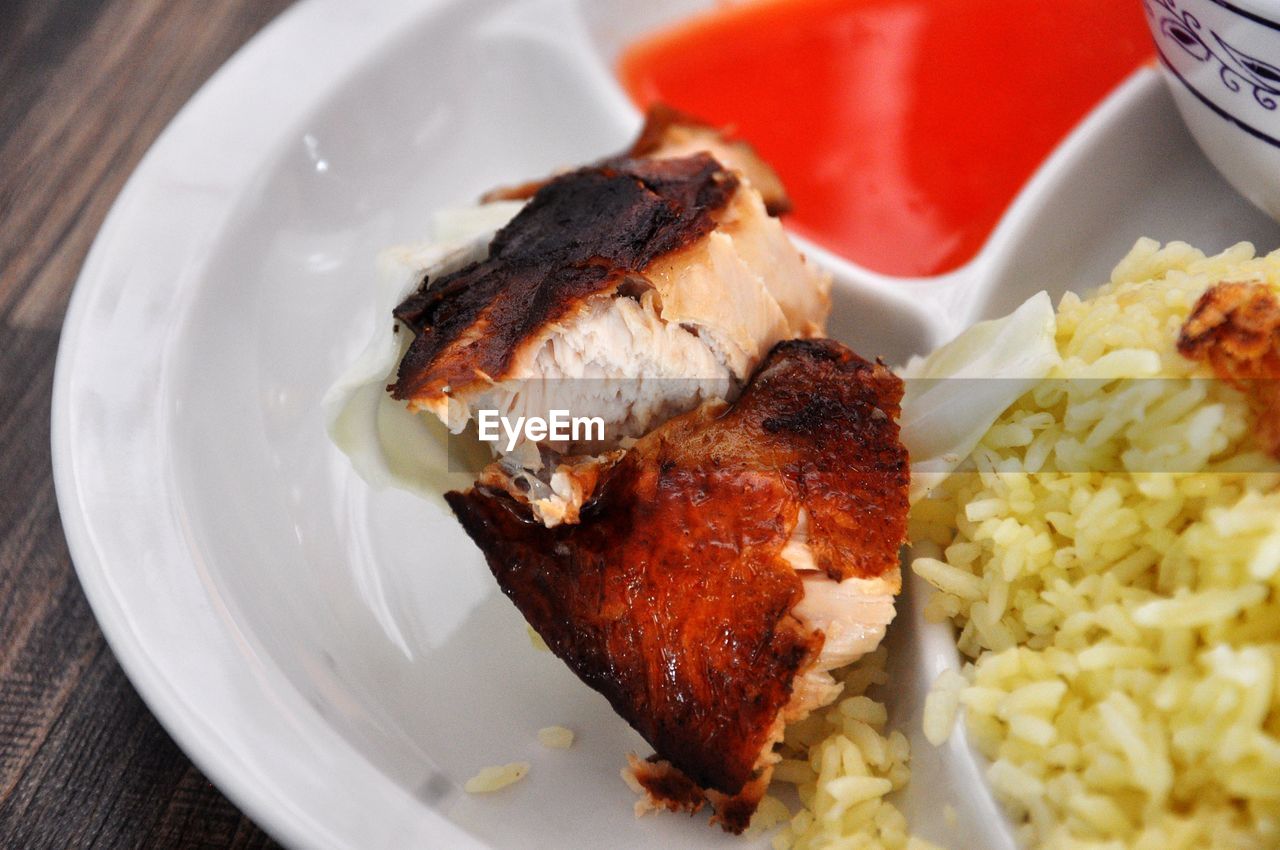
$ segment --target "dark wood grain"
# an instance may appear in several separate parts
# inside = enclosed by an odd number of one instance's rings
[[[106,646],[72,571],[51,483],[49,436],[50,391],[59,329],[72,286],[94,235],[132,168],[175,112],[235,49],[289,4],[290,0],[0,0],[0,555],[0,848],[257,848],[275,845],[201,776],[146,710]]]

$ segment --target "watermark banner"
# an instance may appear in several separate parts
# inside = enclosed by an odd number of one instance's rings
[[[962,445],[967,457],[948,461],[948,468],[1038,473],[1276,473],[1280,464],[1271,452],[1276,438],[1270,418],[1280,419],[1280,381],[1257,380],[1233,382],[1210,378],[1098,378],[1027,380],[988,378],[908,379],[899,422],[914,463],[954,454]],[[536,467],[565,456],[597,454],[626,445],[679,414],[736,394],[728,378],[686,379],[647,377],[630,379],[545,379],[505,382],[469,400],[466,429],[449,436],[450,471],[473,471],[495,457],[509,456],[513,466]]]

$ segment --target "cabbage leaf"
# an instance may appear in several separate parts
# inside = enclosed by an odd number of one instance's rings
[[[414,413],[390,396],[385,387],[395,380],[398,365],[412,337],[407,332],[395,332],[394,308],[419,285],[424,274],[445,275],[485,256],[494,234],[513,217],[523,204],[519,202],[498,202],[438,213],[433,223],[432,239],[424,244],[390,249],[380,257],[372,334],[363,351],[332,384],[322,402],[329,435],[364,480],[377,488],[392,487],[407,490],[442,506],[444,491],[470,487],[476,472],[490,458],[483,446],[454,440],[455,454],[451,471],[449,434],[446,426],[430,413]]]
[[[1051,372],[1060,361],[1056,340],[1056,323],[1053,305],[1046,291],[1035,294],[1008,316],[975,324],[927,356],[914,358],[898,371],[906,385],[902,403],[901,438],[911,457],[911,503],[923,498],[965,460],[1001,414]]]

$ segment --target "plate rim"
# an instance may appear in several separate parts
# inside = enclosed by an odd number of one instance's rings
[[[50,420],[53,483],[61,524],[77,579],[111,651],[149,711],[195,765],[243,813],[281,844],[291,847],[368,848],[369,833],[348,822],[344,827],[312,816],[313,807],[299,805],[299,792],[290,793],[281,776],[256,771],[243,757],[244,730],[210,725],[195,709],[195,696],[176,688],[152,649],[137,635],[112,586],[108,556],[98,540],[81,485],[73,415],[78,399],[72,382],[93,310],[107,284],[104,274],[112,258],[124,249],[127,233],[150,215],[140,203],[148,189],[163,179],[162,160],[178,155],[213,115],[251,122],[251,114],[225,116],[231,94],[250,81],[262,85],[264,70],[280,67],[282,57],[297,56],[317,34],[341,35],[345,53],[339,61],[313,66],[321,74],[301,84],[276,77],[271,84],[290,89],[271,93],[277,97],[307,89],[295,105],[295,115],[306,116],[322,105],[324,96],[376,54],[377,47],[396,34],[399,28],[456,4],[461,0],[380,0],[375,10],[356,13],[342,0],[300,0],[275,17],[234,52],[182,106],[147,149],[113,201],[77,275],[60,331],[53,378]],[[402,841],[426,837],[460,849],[486,846],[432,807],[418,805],[404,823],[419,827],[397,833]],[[242,200],[246,182],[271,156],[254,160],[238,182],[204,191],[220,218],[232,214]],[[278,702],[283,693],[256,681],[254,695],[262,706]],[[271,144],[286,136],[293,121],[279,117],[266,131]],[[372,765],[368,767],[384,787],[412,801],[411,795]],[[291,708],[320,716],[290,685]],[[190,616],[216,622],[215,611],[185,611]],[[359,756],[359,750],[334,730],[334,741]],[[164,414],[156,408],[151,414],[163,422]]]

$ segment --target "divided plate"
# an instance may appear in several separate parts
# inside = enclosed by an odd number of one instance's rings
[[[520,616],[496,589],[478,552],[446,513],[401,492],[371,492],[326,439],[318,403],[326,387],[358,350],[371,324],[374,259],[384,246],[421,238],[434,210],[467,202],[486,189],[620,149],[640,122],[609,70],[620,45],[647,29],[709,3],[705,0],[385,0],[377,4],[308,0],[283,15],[210,80],[148,153],[114,207],[84,267],[66,323],[56,374],[53,425],[56,484],[66,532],[82,583],[112,647],[149,706],[206,774],[263,826],[289,845],[331,848],[517,846],[766,847],[723,835],[700,818],[631,816],[632,795],[617,776],[626,752],[646,745],[554,658],[531,651]],[[909,281],[878,276],[808,245],[837,276],[831,332],[861,353],[896,362],[941,343],[973,320],[1006,312],[1036,290],[1062,291],[1098,283],[1138,236],[1182,238],[1213,251],[1244,238],[1273,249],[1280,231],[1224,185],[1184,132],[1154,72],[1144,69],[1118,90],[1044,165],[974,262],[941,278]],[[900,800],[918,833],[957,847],[1010,848],[1009,834],[961,737],[936,751],[918,733],[924,693],[939,669],[957,660],[948,631],[920,621],[910,587],[891,632],[891,722],[913,737],[913,781]],[[500,794],[472,798],[460,786],[483,765],[531,760],[531,776]],[[542,750],[534,732],[551,723],[575,728],[579,738],[570,751]],[[942,823],[943,802],[960,811],[957,829]]]

